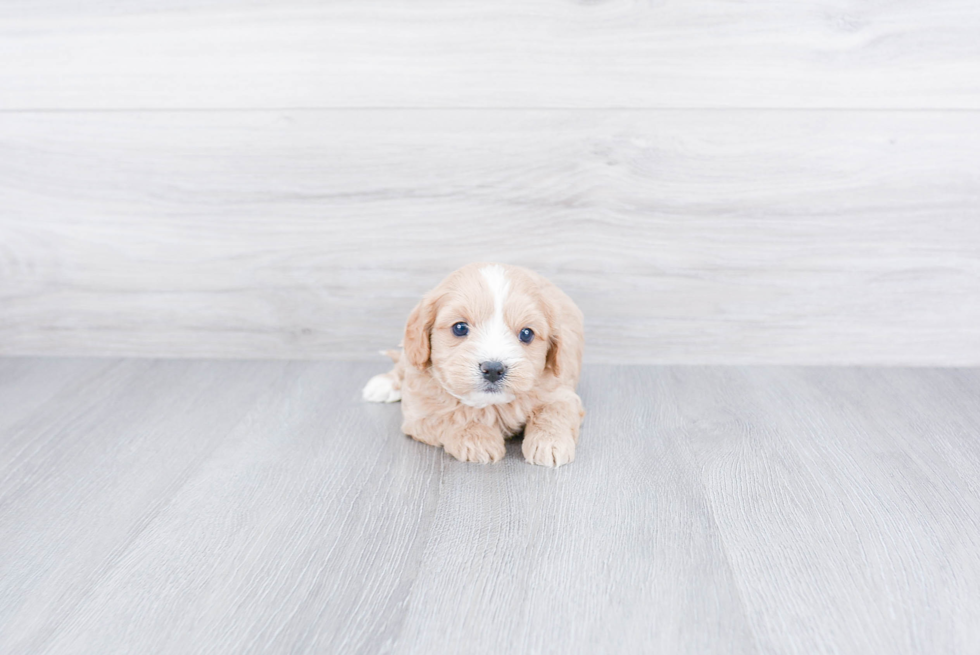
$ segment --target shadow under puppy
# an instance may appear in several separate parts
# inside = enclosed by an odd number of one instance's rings
[[[403,431],[418,441],[443,448],[459,460],[485,463],[499,461],[505,454],[505,439],[524,431],[523,454],[529,463],[554,467],[573,461],[584,408],[575,391],[580,375],[584,341],[582,313],[568,296],[539,274],[521,267],[496,264],[471,264],[453,272],[423,298],[408,317],[401,351],[386,351],[396,363],[393,371],[373,377],[363,389],[364,399],[379,402],[402,401]]]

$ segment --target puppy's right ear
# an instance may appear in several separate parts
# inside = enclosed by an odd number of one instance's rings
[[[430,364],[431,344],[431,331],[435,321],[437,298],[431,294],[425,296],[415,307],[410,314],[406,325],[403,343],[403,349],[409,363],[422,371]]]

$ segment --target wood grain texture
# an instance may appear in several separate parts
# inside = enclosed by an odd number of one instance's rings
[[[494,260],[531,266],[553,280],[578,302],[586,315],[587,361],[669,363],[829,363],[973,365],[980,361],[980,114],[972,112],[642,111],[422,111],[195,112],[4,114],[0,125],[0,354],[359,358],[398,343],[406,316],[417,299],[448,272],[470,261]]]
[[[798,2],[573,2],[562,0],[414,2],[348,0],[323,3],[306,0],[117,2],[17,1],[0,7],[0,109],[395,107],[753,107],[980,108],[980,6],[969,0],[861,2],[857,0],[809,0]]]
[[[361,403],[357,387],[381,366],[359,363],[89,360],[88,366],[49,360],[0,361],[0,368],[39,380],[60,368],[88,381],[53,400],[38,382],[34,410],[0,432],[0,652],[9,653],[477,653],[530,652],[553,653],[972,654],[980,648],[980,425],[980,370],[715,367],[586,367],[580,391],[588,409],[576,462],[557,471],[524,465],[516,442],[497,466],[466,465],[398,433],[399,407]],[[2,386],[0,402],[13,398],[11,387]]]
[[[77,387],[87,384],[89,379],[100,374],[102,369],[87,359],[48,359],[44,360],[24,359],[0,359],[0,429],[9,428],[47,402],[58,397],[62,391],[71,394],[76,392]]]

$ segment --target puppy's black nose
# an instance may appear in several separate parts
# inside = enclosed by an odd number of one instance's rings
[[[496,382],[505,375],[506,370],[502,363],[498,361],[485,361],[480,364],[480,369],[484,378],[492,383]]]

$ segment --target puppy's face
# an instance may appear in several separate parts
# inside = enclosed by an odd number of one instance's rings
[[[406,327],[404,349],[410,363],[421,369],[431,366],[432,374],[448,392],[467,405],[478,407],[509,402],[532,389],[541,375],[556,374],[558,342],[553,310],[535,289],[531,280],[518,269],[508,269],[499,265],[481,265],[460,269],[424,298],[413,311]]]

